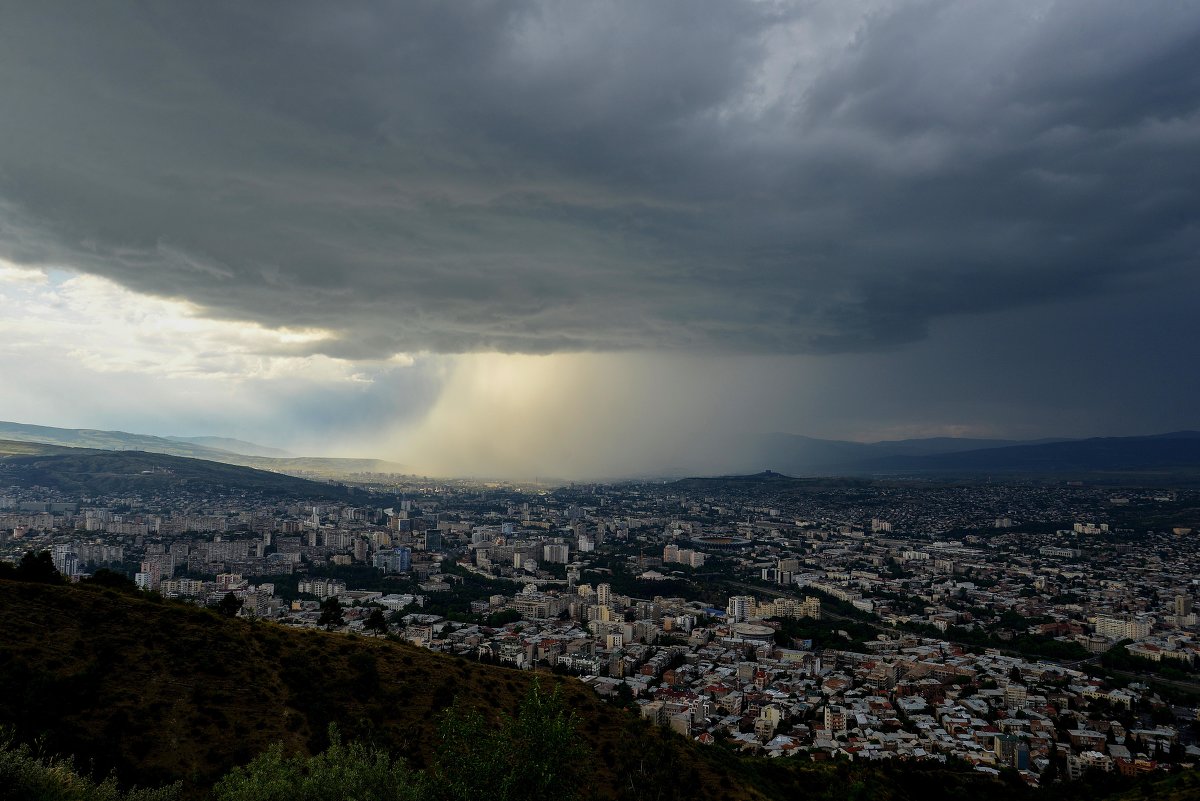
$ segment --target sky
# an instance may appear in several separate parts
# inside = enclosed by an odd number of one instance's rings
[[[748,438],[775,431],[864,441],[922,436],[1032,437],[1126,435],[1200,427],[1200,5],[1179,2],[783,0],[544,2],[46,2],[8,7],[0,34],[0,420],[161,434],[231,436],[307,454],[378,456],[430,474],[589,477],[723,471]]]

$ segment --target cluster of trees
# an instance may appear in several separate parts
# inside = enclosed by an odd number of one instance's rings
[[[16,565],[0,560],[0,579],[47,584],[65,584],[67,579],[55,568],[51,552],[43,551],[27,551]],[[95,586],[133,592],[138,591],[135,582],[125,574],[106,568],[98,568],[90,578],[84,579],[83,583]]]
[[[1194,681],[1196,671],[1190,663],[1178,661],[1155,662],[1146,658],[1134,655],[1127,650],[1126,646],[1132,644],[1133,640],[1122,640],[1101,656],[1101,664],[1106,668],[1117,671],[1152,673],[1174,680],[1185,681]]]
[[[1048,635],[1026,633],[1017,635],[1010,640],[1005,640],[983,629],[958,626],[950,626],[943,632],[931,625],[922,623],[908,623],[901,625],[903,629],[927,636],[942,639],[976,649],[997,648],[1003,651],[1015,652],[1027,657],[1052,659],[1068,661],[1085,659],[1091,655],[1080,643],[1072,641],[1062,641]]]
[[[829,647],[847,650],[864,651],[863,643],[875,639],[876,629],[868,624],[851,621],[826,621],[810,618],[769,618],[780,626],[774,634],[775,644],[788,648],[793,647],[793,640],[812,640],[814,650],[819,650]],[[840,635],[841,630],[849,634],[849,639]]]
[[[50,552],[46,551],[35,552],[30,551],[25,553],[19,563],[15,566],[5,561],[0,561],[0,579],[6,579],[29,582],[57,584],[64,583],[65,580],[55,567]]]

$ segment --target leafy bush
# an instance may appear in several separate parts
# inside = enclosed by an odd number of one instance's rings
[[[535,682],[515,717],[502,717],[499,727],[490,725],[480,713],[455,703],[442,718],[439,728],[441,741],[434,768],[429,775],[412,769],[402,760],[358,742],[343,743],[335,726],[329,729],[330,748],[315,757],[286,756],[280,744],[224,777],[213,789],[212,801],[327,801],[331,799],[353,799],[357,801],[444,801],[473,800],[571,801],[579,796],[587,754],[578,733],[576,717],[568,712],[559,693],[545,694]]]
[[[16,744],[10,731],[0,730],[0,797],[9,801],[176,801],[179,795],[179,784],[155,790],[130,790],[124,793],[118,788],[115,778],[111,777],[98,784],[77,772],[69,761],[58,758],[42,756],[25,744]]]
[[[478,711],[465,708],[456,701],[443,716],[439,731],[441,741],[435,768],[434,797],[448,801],[471,801],[482,798],[504,801],[520,799],[524,801],[571,801],[578,798],[588,754],[579,734],[576,716],[568,712],[558,690],[551,694],[544,693],[536,680],[521,703],[517,717],[502,716],[500,727],[490,727]]]
[[[354,799],[358,801],[417,801],[428,797],[424,776],[410,769],[403,760],[393,758],[385,751],[370,748],[360,742],[343,743],[336,727],[331,726],[329,731],[330,747],[315,757],[285,756],[281,745],[276,745],[244,767],[236,768],[213,787],[213,801],[327,801],[331,799]]]

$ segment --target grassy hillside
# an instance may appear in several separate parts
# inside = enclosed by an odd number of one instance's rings
[[[327,724],[335,722],[346,737],[362,739],[404,756],[417,768],[428,765],[435,746],[437,715],[457,697],[491,715],[514,714],[533,677],[529,673],[483,665],[384,640],[287,629],[270,624],[224,619],[207,610],[85,587],[61,587],[0,581],[0,724],[12,724],[25,739],[45,734],[50,749],[93,762],[101,775],[114,767],[122,781],[151,787],[182,779],[193,795],[213,784],[224,773],[281,741],[286,751],[313,753],[326,747]],[[667,739],[638,725],[628,712],[606,705],[581,683],[543,676],[544,685],[562,684],[567,702],[584,720],[581,732],[595,755],[596,798],[618,797],[618,774],[630,774],[634,760],[665,746],[664,764],[673,764],[713,791],[713,799],[762,798],[745,786],[719,757],[675,736]]]
[[[211,461],[135,451],[113,451],[82,449],[22,442],[0,441],[0,484],[52,487],[68,493],[95,494],[162,491],[174,488],[187,488],[207,491],[235,490],[268,492],[292,496],[346,499],[351,497],[345,487],[303,479],[287,475]]]

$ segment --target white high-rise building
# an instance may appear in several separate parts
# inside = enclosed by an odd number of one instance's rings
[[[726,613],[728,622],[733,623],[745,622],[749,618],[751,610],[754,609],[755,603],[753,597],[749,596],[731,596],[728,602]]]

